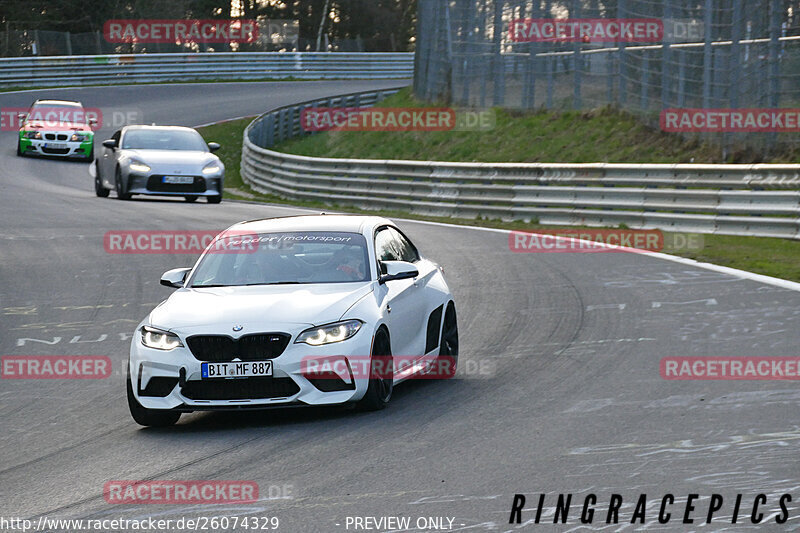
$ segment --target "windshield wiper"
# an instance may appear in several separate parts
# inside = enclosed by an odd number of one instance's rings
[[[193,288],[211,288],[228,287],[232,285],[224,284],[205,284],[197,285],[199,284],[194,284],[190,287]]]

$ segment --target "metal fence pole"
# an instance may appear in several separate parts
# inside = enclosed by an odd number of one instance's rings
[[[711,108],[712,71],[712,23],[713,9],[712,0],[705,0],[704,35],[705,40],[704,45],[703,78],[703,108]]]
[[[580,52],[581,44],[580,40],[576,39],[573,45],[573,109],[581,109],[582,105],[581,95],[582,69],[582,57]],[[581,14],[580,7],[580,0],[573,0],[570,9],[570,18],[580,18]]]
[[[664,42],[662,46],[661,75],[661,105],[662,109],[669,107],[670,86],[672,79],[672,73],[670,61],[671,59],[671,49],[666,35],[664,35]],[[671,19],[671,5],[674,0],[663,0],[663,22],[665,26]]]
[[[626,59],[625,44],[621,39],[619,43],[618,60],[618,91],[617,96],[619,105],[624,105],[626,101]],[[618,18],[625,18],[626,14],[626,0],[618,0],[617,15]]]
[[[730,74],[729,93],[730,108],[739,108],[739,84],[741,67],[740,60],[740,43],[742,32],[742,0],[733,0],[733,13],[730,58],[731,56],[729,76]]]
[[[502,52],[503,14],[503,8],[504,4],[503,0],[494,0],[493,40],[494,75],[493,92],[493,105],[498,106],[503,105],[504,101],[504,90],[505,68]]]

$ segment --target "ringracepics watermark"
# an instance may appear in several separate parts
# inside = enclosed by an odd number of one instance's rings
[[[158,20],[154,19],[146,20],[119,19],[107,21],[104,25],[103,32],[104,38],[111,43],[252,43],[257,41],[259,36],[259,26],[256,20],[237,19],[227,20]]]
[[[661,111],[660,116],[660,128],[666,132],[788,132],[793,133],[800,132],[800,108],[750,108],[746,109],[730,108],[669,108]]]
[[[703,248],[704,242],[702,234],[664,233],[659,230],[603,229],[541,228],[529,232],[515,231],[510,232],[508,238],[509,249],[516,253],[590,253],[623,252],[634,250],[649,252],[670,252],[682,250],[698,250]]]
[[[509,37],[512,42],[572,42],[597,43],[620,42],[640,43],[645,42],[661,42],[664,38],[664,25],[660,19],[647,18],[635,19],[604,19],[600,18],[586,19],[554,19],[526,18],[511,20],[509,28]]]
[[[494,129],[496,123],[496,116],[494,110],[458,110],[450,108],[378,108],[356,107],[314,107],[302,109],[300,118],[302,130],[311,132],[328,131],[462,131],[474,130],[483,131]]]
[[[666,380],[791,380],[795,381],[800,380],[800,357],[728,357],[710,356],[708,357],[664,357],[660,363],[660,373],[662,378]]]
[[[2,371],[1,375],[2,379],[103,379],[109,377],[112,371],[112,362],[108,356],[86,355],[11,355],[0,357]]]
[[[784,525],[791,517],[788,503],[792,501],[792,494],[786,493],[768,498],[764,493],[752,495],[737,494],[733,497],[715,493],[708,496],[702,496],[698,493],[690,493],[683,496],[667,493],[662,496],[649,499],[647,494],[627,496],[615,493],[609,495],[560,493],[556,495],[539,494],[537,499],[526,507],[526,494],[515,494],[512,501],[509,524],[524,524],[529,526],[546,523],[559,524],[666,524],[731,524],[757,524],[773,522]]]

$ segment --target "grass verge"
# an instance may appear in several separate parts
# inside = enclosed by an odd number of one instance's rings
[[[241,141],[244,129],[253,120],[248,118],[208,126],[200,129],[206,140],[219,142],[223,147],[217,152],[226,167],[226,198],[253,200],[271,203],[345,212],[372,214],[395,218],[408,218],[473,226],[520,230],[534,230],[544,227],[538,224],[521,222],[508,222],[496,219],[465,219],[425,216],[403,211],[368,211],[346,206],[306,201],[288,201],[276,196],[259,194],[251,190],[243,183],[240,173]],[[785,239],[715,235],[703,235],[704,245],[700,250],[670,251],[675,255],[745,270],[779,278],[800,282],[800,241]],[[374,146],[359,136],[346,142],[340,139],[330,141],[330,137],[354,135],[348,133],[318,135],[282,144],[278,149],[315,156],[377,158],[409,158],[425,159],[412,142]],[[672,153],[675,158],[683,158],[692,153],[699,156],[706,148],[688,145],[681,149],[677,140],[673,145],[653,148],[660,154]],[[576,132],[576,139],[571,143],[566,156],[544,159],[552,161],[589,161],[593,159],[577,157],[579,142]],[[443,148],[436,154],[443,160],[464,160],[453,155],[459,151],[452,147]],[[612,141],[611,153],[620,154],[629,152],[628,148]],[[598,139],[587,144],[596,146],[607,141]],[[482,151],[490,161],[497,161],[498,157],[489,157],[487,152]],[[609,119],[602,112],[600,125]],[[558,142],[550,142],[546,146],[557,147]],[[327,143],[333,144],[328,152]],[[654,159],[641,158],[640,162]],[[343,152],[349,143],[348,153]]]

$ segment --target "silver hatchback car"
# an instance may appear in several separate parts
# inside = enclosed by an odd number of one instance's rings
[[[116,131],[111,138],[102,143],[102,154],[95,159],[94,173],[96,194],[100,197],[107,197],[111,189],[115,189],[118,199],[129,200],[133,194],[183,197],[190,202],[204,196],[209,203],[220,203],[222,199],[225,167],[219,158],[212,153],[221,147],[216,143],[206,143],[200,134],[192,128],[173,126],[154,126],[132,125]]]

